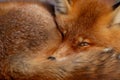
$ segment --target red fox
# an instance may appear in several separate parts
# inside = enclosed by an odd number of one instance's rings
[[[64,55],[66,54],[70,54],[73,52],[71,50],[80,52],[84,51],[88,51],[90,49],[95,47],[104,48],[110,47],[114,49],[119,52],[120,50],[119,45],[117,45],[120,41],[119,42],[120,37],[119,25],[119,7],[115,10],[112,9],[111,5],[109,5],[103,1],[97,0],[91,0],[87,1],[79,0],[70,0],[70,2],[65,0],[60,0],[56,0],[56,5],[59,4],[58,5],[56,8],[56,19],[57,23],[59,26],[59,28],[63,35],[64,36],[62,44],[61,43],[60,47],[56,53],[59,55],[58,53],[64,53],[60,55],[66,56]],[[60,52],[61,50],[63,51],[63,49],[61,49],[65,47],[70,47],[68,48],[68,52],[67,49],[64,50],[65,52]],[[57,1],[60,2],[58,3],[57,2]],[[63,5],[65,6],[62,6]]]
[[[50,14],[51,13],[47,7],[47,5],[45,5],[34,3],[23,3],[19,2],[11,3],[0,3],[0,56],[0,80],[120,80],[120,56],[119,51],[120,51],[119,47],[120,47],[119,43],[120,43],[119,17],[120,10],[119,7],[117,9],[113,10],[111,6],[104,2],[99,0],[86,0],[88,1],[80,0],[57,0],[59,4],[55,6],[56,21],[53,18],[55,17]],[[58,24],[55,26],[55,22]]]

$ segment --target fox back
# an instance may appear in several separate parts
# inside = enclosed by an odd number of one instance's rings
[[[25,75],[24,78],[22,76],[18,76],[19,74],[19,71],[18,69],[17,68],[18,65],[20,70],[24,72],[25,67],[22,67],[24,64],[23,60],[26,63],[27,60],[25,59],[29,59],[34,56],[34,59],[40,59],[44,58],[40,56],[47,56],[51,55],[52,52],[60,42],[61,40],[61,35],[59,31],[57,29],[56,25],[52,16],[51,10],[47,5],[35,2],[18,2],[12,1],[14,2],[1,2],[0,5],[0,80],[4,80],[5,79],[9,80],[13,77],[8,76],[9,73],[11,76],[14,76],[13,79],[20,80],[18,79],[25,80]],[[18,74],[14,74],[14,72],[15,69],[16,70],[15,72],[18,71],[18,73]],[[39,56],[39,58],[35,58],[35,56]],[[13,71],[13,68],[14,66],[14,69]],[[29,71],[29,70],[30,69],[26,70]],[[27,74],[26,71],[25,74]],[[17,64],[16,66],[14,65]],[[28,63],[26,66],[27,67]],[[23,61],[23,65],[22,63]],[[32,63],[31,61],[30,63]],[[10,66],[11,64],[11,68]],[[6,69],[5,67],[6,65]],[[9,69],[8,67],[9,65]],[[8,68],[9,70],[7,70]],[[20,74],[22,73],[20,72]],[[30,75],[32,75],[31,73]],[[20,67],[21,66],[21,69]],[[10,70],[10,73],[9,72]]]

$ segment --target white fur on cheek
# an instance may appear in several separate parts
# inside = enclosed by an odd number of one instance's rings
[[[113,50],[112,48],[106,48],[102,51],[105,52],[109,52]]]

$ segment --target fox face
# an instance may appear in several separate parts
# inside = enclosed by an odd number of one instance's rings
[[[119,19],[119,8],[115,10],[112,9],[111,5],[109,5],[103,1],[95,0],[84,1],[82,0],[73,0],[69,1],[63,0],[59,0],[55,2],[59,2],[57,6],[54,7],[58,8],[56,11],[56,20],[59,26],[59,28],[60,30],[63,35],[63,42],[55,53],[55,54],[60,56],[61,55],[63,56],[75,53],[82,53],[91,51],[92,52],[91,50],[97,48],[96,51],[98,48],[102,50],[106,48],[112,48],[119,52],[119,48],[120,46],[115,44],[119,44],[119,31],[116,26],[118,26],[119,22],[118,17]],[[62,12],[63,11],[65,12]],[[118,36],[115,36],[116,35]]]
[[[79,79],[84,80],[93,80],[93,79],[97,80],[106,79],[106,80],[118,79],[120,78],[118,75],[120,74],[120,71],[113,68],[117,67],[120,68],[119,64],[113,64],[117,62],[115,61],[116,60],[119,61],[117,57],[113,60],[113,58],[110,59],[110,54],[107,54],[105,53],[112,53],[111,57],[116,57],[114,56],[116,55],[119,55],[119,46],[120,40],[119,42],[120,37],[119,32],[120,34],[119,27],[119,6],[117,9],[113,10],[111,6],[107,3],[101,0],[102,1],[96,0],[91,0],[87,1],[79,0],[69,0],[71,1],[65,0],[58,0],[54,3],[55,5],[55,9],[56,19],[58,26],[63,38],[62,42],[59,46],[57,50],[54,52],[52,56],[56,58],[56,61],[61,62],[67,61],[69,57],[70,59],[70,56],[79,55],[78,63],[79,62],[80,62],[79,66],[76,66],[80,68],[76,69],[79,71],[74,70],[76,71],[71,74],[76,75],[72,77],[68,76],[70,77],[66,77],[73,80]],[[105,70],[101,73],[99,75],[99,71],[100,67],[97,65],[101,65],[107,68],[100,68]],[[108,55],[109,55],[110,62],[111,60],[114,62],[109,63],[108,57]],[[107,72],[111,71],[116,73],[114,74],[115,73],[110,74]],[[85,68],[87,65],[89,69],[85,69]],[[94,71],[96,72],[98,71],[97,75],[96,73],[95,75]],[[117,53],[113,52],[116,51],[117,51]],[[74,59],[75,61],[77,60],[75,59]],[[100,61],[104,60],[103,61],[103,62]],[[108,65],[105,65],[107,64],[108,62]],[[103,55],[104,53],[104,56],[101,55]],[[111,66],[109,65],[112,64]],[[74,69],[76,68],[75,66]],[[105,60],[105,64],[104,63]],[[96,68],[95,66],[96,64]],[[105,76],[106,74],[106,78]]]

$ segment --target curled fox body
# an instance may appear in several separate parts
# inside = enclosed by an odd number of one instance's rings
[[[55,0],[61,4],[56,4],[55,7],[56,20],[57,24],[55,26],[55,22],[47,7],[41,4],[24,2],[24,3],[19,2],[11,3],[10,2],[4,3],[0,3],[0,61],[0,80],[120,80],[120,56],[119,51],[120,44],[119,46],[120,41],[119,18],[119,8],[112,10],[112,7],[103,1],[95,0],[83,1],[85,0],[73,0],[68,2],[67,0]],[[57,30],[57,25],[60,27]]]
[[[25,68],[26,67],[27,71],[31,71],[27,68],[28,65],[30,67],[28,63],[27,65],[26,63],[26,59],[27,59],[34,56],[34,57],[39,55],[40,56],[45,56],[47,55],[43,53],[48,53],[47,56],[51,54],[51,53],[60,42],[61,38],[60,32],[58,31],[55,23],[51,13],[50,12],[47,6],[44,5],[39,3],[39,4],[35,2],[1,2],[0,5],[0,80],[9,80],[13,79],[20,80],[31,80],[24,77],[29,76],[27,75],[22,77],[20,74],[22,75],[27,74],[27,72],[24,72]],[[34,70],[34,66],[33,68],[31,64],[31,70]],[[18,67],[20,70],[17,69],[17,66],[20,66]],[[16,73],[16,71],[18,71],[17,75]],[[15,63],[16,64],[18,65],[15,66]],[[19,77],[17,76],[18,73]],[[33,80],[33,78],[30,79]],[[31,75],[33,74],[32,72]],[[25,61],[25,63],[23,62]],[[22,66],[24,65],[24,67]],[[20,73],[18,72],[20,71]],[[34,80],[36,80],[35,78]],[[14,63],[11,63],[12,62]],[[7,70],[8,69],[10,70]],[[9,75],[11,76],[8,76]]]

